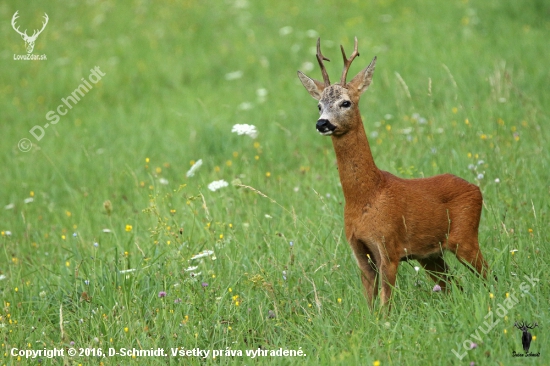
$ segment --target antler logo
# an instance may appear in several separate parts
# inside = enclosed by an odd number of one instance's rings
[[[528,353],[532,339],[532,334],[527,330],[532,329],[533,329],[539,325],[535,321],[534,325],[523,322],[518,323],[517,321],[514,325],[514,326],[523,332],[522,337],[522,343],[525,353]]]
[[[18,15],[18,11],[16,11],[12,18],[11,24],[14,30],[19,34],[20,34],[24,41],[26,49],[28,54],[32,53],[34,48],[35,42],[38,36],[45,28],[47,24],[49,19],[47,14],[45,13],[44,17],[44,21],[42,27],[42,29],[38,30],[34,30],[32,35],[30,36],[27,35],[26,30],[23,32],[19,31],[19,27],[16,27],[16,20],[19,16]]]

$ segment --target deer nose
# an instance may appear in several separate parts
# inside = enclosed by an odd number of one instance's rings
[[[325,119],[319,119],[316,124],[316,127],[319,133],[324,134],[331,134],[336,128],[336,126],[332,125],[329,120]]]

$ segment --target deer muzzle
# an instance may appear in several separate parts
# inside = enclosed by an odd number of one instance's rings
[[[332,124],[331,124],[329,120],[325,119],[319,119],[316,124],[316,128],[318,132],[322,135],[331,135],[336,128],[337,127]]]

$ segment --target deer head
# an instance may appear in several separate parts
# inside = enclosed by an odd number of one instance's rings
[[[38,30],[34,30],[32,35],[30,36],[27,35],[26,30],[23,32],[19,31],[19,27],[16,27],[16,20],[19,16],[18,15],[18,10],[13,16],[11,23],[14,30],[19,34],[20,34],[24,41],[26,49],[29,54],[33,51],[36,40],[38,36],[45,28],[47,24],[49,19],[47,14],[45,13],[44,17],[45,21],[43,22],[42,29]]]
[[[298,76],[304,86],[311,96],[320,102],[318,105],[320,116],[316,125],[317,130],[321,135],[330,136],[328,135],[340,136],[352,129],[361,122],[358,106],[360,96],[371,84],[376,62],[376,56],[367,67],[360,72],[347,84],[346,79],[349,68],[352,62],[359,54],[357,48],[357,38],[355,38],[355,43],[354,50],[350,58],[347,58],[343,46],[341,46],[341,50],[344,62],[344,68],[339,83],[331,84],[326,70],[323,61],[331,61],[322,55],[320,47],[320,37],[317,42],[317,59],[320,66],[323,77],[323,82],[315,80],[298,71]]]

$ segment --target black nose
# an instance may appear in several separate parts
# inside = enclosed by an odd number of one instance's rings
[[[316,126],[317,130],[321,133],[325,133],[334,131],[336,127],[337,126],[332,125],[329,120],[323,119],[319,119],[316,124]]]

